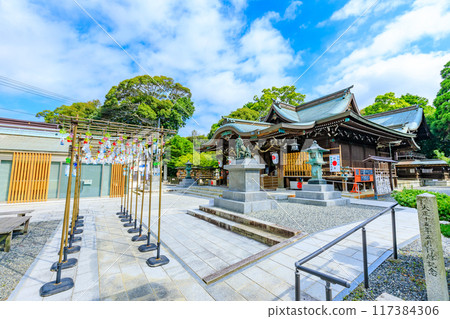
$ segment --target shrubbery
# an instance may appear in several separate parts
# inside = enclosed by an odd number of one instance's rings
[[[391,196],[397,201],[400,205],[408,207],[417,208],[416,197],[417,195],[425,193],[429,193],[435,195],[437,199],[438,211],[440,220],[450,221],[450,196],[442,193],[431,192],[422,190],[406,189],[401,190],[403,191],[394,191]]]

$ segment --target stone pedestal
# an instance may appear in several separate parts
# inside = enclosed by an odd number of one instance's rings
[[[193,185],[196,185],[197,184],[195,180],[191,178],[190,179],[186,179],[186,178],[182,180],[178,185],[178,187],[189,187]]]
[[[275,209],[277,205],[275,201],[267,199],[267,194],[260,191],[260,170],[264,168],[265,164],[258,164],[255,160],[246,158],[248,159],[239,160],[233,165],[225,165],[224,168],[229,171],[229,190],[223,192],[223,197],[214,198],[214,206],[219,207],[241,213],[245,213],[264,210]]]
[[[289,198],[289,202],[320,206],[344,206],[350,204],[350,200],[346,198],[341,198],[341,193],[338,191],[334,191],[334,185],[314,184],[308,184],[303,184],[303,190],[296,192],[296,198]]]

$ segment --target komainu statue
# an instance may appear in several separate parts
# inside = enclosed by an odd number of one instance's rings
[[[240,159],[251,158],[252,156],[249,148],[244,145],[243,141],[240,136],[239,136],[236,141],[236,159],[238,160]]]

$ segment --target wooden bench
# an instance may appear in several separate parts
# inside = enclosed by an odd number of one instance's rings
[[[0,212],[0,216],[7,215],[17,215],[19,217],[23,217],[30,213],[34,211],[35,210],[23,210],[21,211],[12,211]]]
[[[6,217],[0,218],[0,242],[5,241],[4,247],[5,252],[9,252],[11,244],[12,235],[15,230],[23,225],[22,233],[24,234],[28,232],[29,221],[31,218],[31,216],[21,216],[19,217]]]

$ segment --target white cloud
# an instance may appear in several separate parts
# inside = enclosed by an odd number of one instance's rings
[[[338,68],[351,67],[358,67],[358,63],[366,62],[374,58],[393,56],[398,53],[408,49],[414,43],[427,37],[429,37],[436,41],[450,34],[450,10],[450,2],[444,0],[442,1],[416,1],[413,5],[411,10],[402,15],[395,18],[392,22],[387,24],[383,32],[371,39],[370,45],[352,52],[348,57],[344,58]]]
[[[410,9],[397,16],[383,27],[379,34],[373,34],[373,30],[380,31],[379,27],[369,31],[358,28],[364,32],[365,40],[348,43],[349,47],[354,47],[353,52],[342,59],[335,66],[328,69],[330,76],[316,89],[316,93],[325,94],[338,90],[351,85],[355,85],[353,91],[360,107],[363,108],[373,103],[375,96],[389,92],[394,92],[398,95],[409,93],[424,96],[432,102],[439,88],[440,78],[440,71],[445,63],[450,60],[450,52],[447,47],[439,46],[439,40],[450,38],[450,2],[443,0],[435,0],[431,1],[417,0],[412,4]],[[438,44],[434,50],[429,45],[430,41]],[[428,40],[427,45],[423,45],[424,38]]]
[[[218,119],[251,99],[267,86],[286,84],[291,79],[285,75],[287,70],[299,64],[300,60],[290,44],[272,24],[280,15],[270,12],[263,17],[252,22],[249,27],[243,11],[247,6],[247,0],[233,0],[226,6],[220,0],[193,0],[188,2],[179,0],[162,0],[156,1],[136,0],[130,1],[78,0],[111,34],[120,43],[128,50],[151,75],[167,75],[191,89],[196,107],[195,119],[203,127],[198,127],[193,120],[183,132],[195,129],[200,132],[208,132],[212,118]],[[42,1],[20,0],[12,1],[0,0],[0,67],[2,75],[83,100],[98,98],[102,99],[112,85],[143,72],[72,2],[61,5],[55,0]],[[298,11],[299,1],[294,1],[287,12],[290,17]]]
[[[409,93],[426,97],[431,103],[435,97],[438,90],[441,79],[439,71],[443,68],[444,64],[450,60],[450,52],[432,52],[430,53],[409,53],[398,55],[392,58],[386,59],[380,59],[370,64],[360,65],[359,67],[344,73],[341,77],[336,76],[328,78],[325,84],[317,87],[317,91],[322,95],[330,93],[352,85],[355,85],[351,92],[355,93],[356,99],[360,109],[372,104],[376,96],[389,92],[393,92],[399,95]]]
[[[375,4],[373,10],[377,12],[386,12],[391,11],[399,6],[409,2],[410,1],[404,0],[377,1],[380,2],[376,4],[377,0],[350,0],[340,9],[334,12],[330,18],[331,21],[337,21],[346,19],[350,17],[355,17],[359,16],[368,8]]]
[[[302,2],[300,1],[292,1],[288,7],[287,7],[283,16],[284,19],[293,20],[296,18],[298,13],[299,13],[299,9],[302,4]]]

